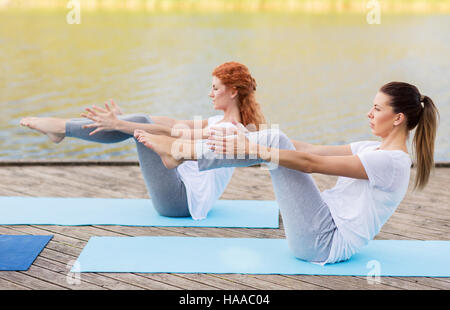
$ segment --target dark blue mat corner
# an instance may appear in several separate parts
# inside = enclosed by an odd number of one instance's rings
[[[0,235],[0,271],[27,271],[36,258],[47,244],[52,239],[53,235],[40,235],[36,236],[32,235]]]

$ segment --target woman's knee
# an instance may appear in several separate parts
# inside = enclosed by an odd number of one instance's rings
[[[282,149],[289,149],[293,148],[293,145],[289,137],[281,130],[277,128],[269,128],[258,132],[258,141],[260,144],[269,145],[272,147]]]

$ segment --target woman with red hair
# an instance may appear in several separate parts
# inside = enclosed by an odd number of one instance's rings
[[[53,142],[59,143],[66,137],[73,137],[89,141],[104,143],[113,143],[120,142],[133,137],[134,131],[139,130],[153,134],[171,136],[185,140],[198,141],[194,144],[197,149],[205,149],[204,144],[209,134],[209,127],[213,125],[221,127],[233,127],[233,121],[246,125],[253,125],[254,130],[258,130],[260,125],[265,122],[261,109],[255,98],[256,82],[245,65],[235,62],[227,62],[215,68],[212,74],[212,86],[209,96],[212,100],[214,109],[223,111],[223,115],[218,115],[202,120],[177,120],[169,117],[140,114],[123,115],[119,107],[111,100],[111,106],[105,102],[105,108],[95,107],[87,108],[83,118],[72,119],[28,117],[21,120],[21,125],[26,126],[47,135]],[[135,139],[141,169],[145,183],[156,211],[161,215],[173,217],[185,217],[190,216],[195,220],[205,218],[213,205],[220,197],[231,179],[234,167],[204,171],[199,171],[197,161],[186,161],[175,168],[166,168],[158,154],[140,143]]]

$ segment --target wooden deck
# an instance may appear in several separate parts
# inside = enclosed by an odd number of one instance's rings
[[[69,284],[66,277],[73,261],[77,258],[91,236],[184,236],[284,238],[282,222],[279,229],[142,227],[112,226],[49,226],[27,225],[0,226],[0,234],[26,234],[43,235],[54,234],[53,238],[38,257],[28,271],[21,272],[5,271],[0,272],[0,289],[39,290],[43,289],[58,290],[71,289],[113,290],[120,289],[145,290],[164,289],[175,290],[179,289],[276,290],[310,290],[361,289],[394,290],[402,289],[411,290],[419,289],[432,290],[437,289],[446,290],[450,289],[450,278],[408,277],[381,277],[381,283],[369,283],[365,277],[352,276],[258,275],[228,274],[182,274],[106,273],[82,273],[80,284]],[[138,165],[17,165],[0,165],[0,195],[9,196],[98,197],[111,198],[144,198],[148,197]],[[410,188],[404,200],[395,213],[383,227],[376,239],[450,240],[450,194],[448,188],[450,181],[450,167],[440,167],[435,169],[428,187],[422,192],[413,193],[411,190],[416,169],[411,172]],[[266,200],[275,199],[269,173],[261,168],[238,168],[224,194],[222,199],[245,199]],[[334,186],[337,177],[312,174],[321,190]]]

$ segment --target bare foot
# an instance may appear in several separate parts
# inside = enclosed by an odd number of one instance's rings
[[[60,143],[64,139],[65,135],[65,124],[66,120],[57,118],[37,117],[27,117],[20,120],[20,125],[28,127],[31,129],[35,130],[47,135],[52,142],[56,143]]]
[[[166,168],[170,169],[174,169],[184,161],[181,158],[177,159],[172,154],[172,143],[177,139],[170,137],[162,135],[154,135],[149,133],[142,130],[135,130],[134,137],[141,143],[142,143],[147,147],[153,150],[160,156],[163,163]]]

